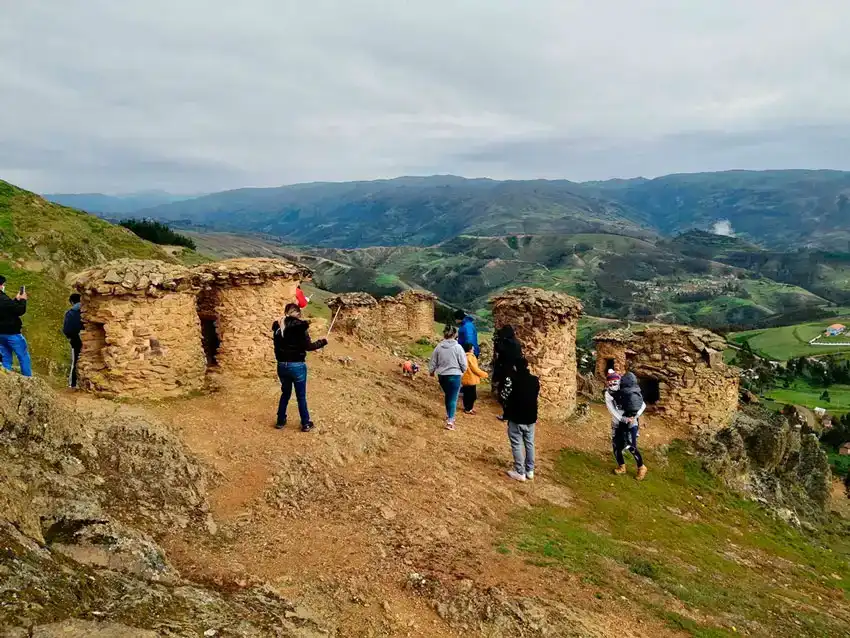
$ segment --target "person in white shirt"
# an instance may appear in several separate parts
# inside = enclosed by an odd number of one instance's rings
[[[614,474],[621,475],[626,473],[624,451],[628,451],[634,458],[638,468],[637,479],[642,481],[648,472],[647,468],[638,449],[639,420],[646,408],[637,379],[633,373],[629,372],[622,377],[613,370],[609,370],[606,379],[605,403],[612,418],[611,432],[613,453],[618,466],[614,470]]]

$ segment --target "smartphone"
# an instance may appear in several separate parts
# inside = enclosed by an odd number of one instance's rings
[[[26,288],[25,286],[21,286],[18,293],[22,295],[26,293]]]

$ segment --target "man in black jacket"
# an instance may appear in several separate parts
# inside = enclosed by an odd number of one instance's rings
[[[507,473],[510,478],[520,481],[533,480],[534,472],[535,446],[534,442],[535,428],[538,416],[539,379],[529,371],[527,359],[522,358],[516,363],[514,371],[510,376],[510,390],[505,400],[505,419],[508,423],[508,434],[514,460],[514,469]]]
[[[277,362],[277,373],[281,383],[281,395],[278,407],[276,429],[282,429],[285,425],[287,407],[294,387],[300,415],[302,432],[307,432],[313,429],[314,425],[310,418],[307,403],[306,391],[307,379],[306,352],[324,348],[328,343],[326,339],[311,341],[308,330],[309,323],[301,319],[301,310],[297,302],[286,305],[284,317],[279,321],[274,322],[272,326],[275,354]]]
[[[2,364],[5,369],[11,371],[13,362],[13,354],[18,358],[21,374],[28,377],[32,375],[31,361],[26,340],[22,334],[22,322],[21,317],[26,313],[27,305],[27,293],[22,289],[13,300],[5,293],[6,283],[6,278],[0,274],[0,355],[2,359]]]
[[[69,377],[69,388],[77,388],[77,364],[80,353],[82,349],[82,344],[80,333],[83,327],[81,316],[81,294],[74,293],[69,297],[70,309],[66,311],[63,326],[63,333],[69,341],[71,348],[71,367]]]

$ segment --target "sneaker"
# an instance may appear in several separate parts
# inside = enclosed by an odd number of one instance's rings
[[[286,424],[285,420],[284,422],[279,422],[275,425],[275,429],[277,429],[279,430],[284,428]]]
[[[446,422],[445,429],[448,430],[453,431],[456,429],[455,426],[455,421],[453,420],[447,420]]]
[[[619,466],[612,471],[616,475],[621,475],[625,474],[627,470],[625,465],[621,465]]]
[[[527,480],[533,480],[534,478],[534,471],[527,471],[525,476]]]
[[[648,472],[648,469],[646,465],[642,465],[638,470],[638,472],[636,478],[638,481],[642,481],[646,476]]]
[[[497,419],[498,420],[503,422],[507,420],[506,419],[504,415],[500,415],[496,417]]]
[[[474,409],[472,410],[465,411],[463,412],[467,415],[473,415],[473,416],[477,414],[477,413]]]
[[[513,470],[507,472],[507,475],[512,479],[518,481],[523,482],[527,480],[526,474],[521,474]]]
[[[301,426],[301,432],[310,432],[314,427],[314,423],[311,421]]]

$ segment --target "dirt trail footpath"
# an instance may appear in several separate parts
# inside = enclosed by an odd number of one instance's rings
[[[184,531],[160,530],[158,536],[173,562],[186,576],[227,588],[262,582],[289,598],[304,602],[303,618],[318,618],[341,636],[458,636],[462,635],[645,636],[679,636],[626,600],[597,600],[594,589],[568,573],[542,569],[498,552],[495,544],[514,513],[542,501],[569,508],[570,490],[549,479],[558,451],[566,446],[607,451],[609,444],[608,416],[595,406],[587,418],[571,425],[542,420],[537,429],[538,468],[536,480],[520,484],[506,478],[510,455],[504,425],[497,420],[498,408],[484,388],[476,416],[459,415],[457,431],[444,430],[442,396],[434,380],[423,374],[411,381],[400,376],[399,360],[377,349],[338,340],[323,352],[309,357],[308,397],[315,431],[300,433],[294,396],[290,407],[289,426],[281,432],[273,428],[279,392],[277,379],[247,380],[218,379],[219,390],[209,395],[150,405],[121,405],[77,395],[73,399],[82,410],[143,412],[170,426],[211,469],[213,520],[206,529]],[[666,442],[670,433],[647,428],[641,437],[644,448]]]

